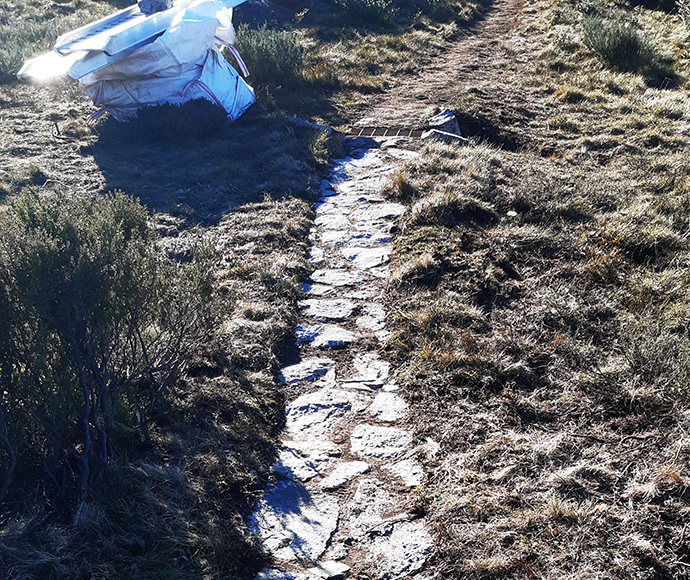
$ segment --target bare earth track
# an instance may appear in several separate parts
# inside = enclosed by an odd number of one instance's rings
[[[379,126],[406,127],[418,127],[431,107],[439,106],[450,107],[456,102],[459,93],[504,85],[504,79],[509,71],[503,65],[505,58],[500,43],[501,37],[511,30],[516,22],[523,4],[522,0],[495,0],[486,14],[467,34],[459,38],[418,74],[402,78],[393,88],[381,96],[372,97],[365,117],[357,125],[368,125],[375,123]]]

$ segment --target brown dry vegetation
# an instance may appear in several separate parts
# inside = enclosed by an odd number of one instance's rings
[[[58,32],[116,8],[115,4],[74,0],[57,3],[17,2],[0,8],[0,195],[11,197],[26,187],[91,197],[119,187],[149,208],[169,254],[184,260],[193,236],[214,238],[218,249],[216,294],[226,303],[224,325],[205,343],[171,392],[168,409],[141,439],[137,433],[119,440],[119,455],[85,501],[56,514],[47,509],[44,481],[16,481],[4,503],[0,531],[0,572],[4,578],[184,578],[249,577],[263,562],[254,544],[244,536],[242,517],[268,473],[282,419],[282,396],[272,374],[293,329],[298,280],[308,271],[304,258],[311,214],[306,199],[338,140],[292,127],[282,111],[345,126],[361,115],[388,109],[391,124],[417,122],[429,104],[444,102],[455,111],[464,130],[478,137],[465,148],[428,144],[419,160],[402,168],[388,189],[410,205],[396,240],[397,259],[389,296],[396,331],[388,346],[414,411],[416,436],[437,438],[442,447],[428,484],[418,490],[418,509],[430,515],[438,546],[426,572],[438,578],[684,578],[690,569],[689,491],[690,423],[688,300],[689,157],[690,111],[685,91],[690,35],[676,16],[619,2],[496,1],[487,19],[461,40],[457,28],[488,8],[480,3],[441,0],[418,3],[429,13],[406,14],[406,2],[373,1],[367,18],[347,23],[348,1],[335,2],[341,13],[304,12],[300,2],[281,2],[295,11],[294,33],[307,52],[295,78],[284,86],[258,85],[260,100],[239,122],[227,128],[203,108],[181,118],[171,111],[146,112],[138,124],[122,126],[108,119],[91,129],[82,122],[93,108],[71,83],[38,88],[12,83],[11,72],[29,52],[46,50]],[[629,22],[652,48],[632,71],[606,61],[585,38],[585,19],[592,16]],[[450,49],[431,86],[415,75],[444,47]],[[407,95],[419,101],[409,108],[394,100]],[[396,8],[394,23],[380,16]]]
[[[210,240],[216,249],[214,294],[223,324],[198,342],[157,412],[142,425],[134,407],[126,403],[116,410],[118,431],[111,436],[112,451],[106,468],[93,473],[87,489],[77,493],[73,458],[48,456],[49,441],[32,441],[35,456],[27,456],[21,442],[13,441],[19,458],[0,512],[0,578],[251,578],[266,560],[246,531],[243,518],[268,477],[283,419],[282,394],[273,375],[279,360],[292,346],[298,281],[307,273],[306,240],[312,214],[307,202],[331,155],[340,149],[339,137],[293,126],[284,113],[327,119],[334,124],[351,121],[362,94],[380,91],[398,74],[413,71],[454,35],[459,23],[471,19],[480,5],[456,0],[435,0],[431,17],[413,13],[404,1],[391,12],[388,1],[372,2],[373,12],[350,23],[348,2],[306,17],[299,3],[285,2],[297,15],[286,31],[248,31],[245,36],[259,47],[271,34],[276,43],[255,57],[272,65],[263,70],[254,67],[259,102],[237,122],[227,126],[222,112],[204,103],[144,110],[135,123],[123,125],[107,118],[88,128],[83,121],[95,109],[71,81],[42,86],[22,86],[12,77],[26,57],[48,50],[58,34],[130,3],[65,0],[55,3],[27,0],[0,6],[0,191],[5,212],[17,195],[30,190],[37,196],[93,198],[118,189],[144,203],[160,236],[160,248],[174,260],[188,262],[197,239]],[[12,462],[4,445],[0,451],[0,474],[5,475]],[[5,384],[1,403],[21,404]],[[289,76],[280,52],[284,46],[292,50]]]
[[[495,76],[483,77],[476,88],[457,95],[453,109],[474,128],[478,119],[487,131],[464,148],[432,143],[389,184],[390,194],[410,204],[396,240],[397,260],[390,297],[397,330],[388,347],[400,364],[400,377],[415,411],[417,436],[435,438],[442,446],[428,484],[418,490],[420,508],[431,516],[438,545],[429,570],[438,578],[686,578],[690,573],[690,444],[688,293],[688,104],[684,83],[690,34],[677,17],[662,12],[603,3],[561,3],[539,0],[525,2],[516,28],[496,43]],[[588,13],[616,11],[631,19],[652,45],[668,76],[659,80],[660,68],[624,72],[603,62],[583,41],[583,23]]]

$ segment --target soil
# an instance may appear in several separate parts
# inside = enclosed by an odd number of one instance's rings
[[[387,93],[370,97],[365,116],[356,124],[399,127],[418,127],[436,107],[453,108],[460,94],[469,91],[499,91],[510,80],[511,68],[506,66],[506,51],[499,40],[515,26],[522,9],[523,0],[494,0],[482,19],[477,21],[472,28],[461,32],[461,36],[442,53],[417,74],[400,79]],[[474,126],[465,128],[467,134],[473,130]],[[468,125],[467,121],[460,118],[461,124]]]

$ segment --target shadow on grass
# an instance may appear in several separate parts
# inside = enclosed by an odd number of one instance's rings
[[[237,206],[259,200],[267,193],[274,197],[282,197],[287,194],[298,197],[309,197],[327,160],[320,150],[319,131],[294,126],[285,117],[264,115],[256,105],[233,123],[227,123],[223,110],[205,101],[194,101],[179,107],[165,105],[141,110],[137,119],[123,124],[110,117],[96,127],[100,137],[92,146],[82,149],[82,153],[92,156],[105,177],[107,190],[119,189],[139,199],[152,212],[166,212],[185,219],[188,224],[215,225],[222,215]]]

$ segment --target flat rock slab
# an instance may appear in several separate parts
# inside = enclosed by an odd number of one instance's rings
[[[325,243],[340,246],[365,247],[371,247],[387,243],[392,239],[389,233],[379,231],[333,230],[322,233],[321,240]]]
[[[306,299],[298,302],[298,306],[303,309],[303,314],[308,317],[314,318],[321,321],[341,321],[347,319],[358,307],[356,304],[348,300],[340,299]]]
[[[323,228],[327,230],[346,230],[352,228],[352,224],[346,216],[339,214],[324,214],[316,216],[315,225]]]
[[[333,270],[321,269],[313,272],[310,277],[313,282],[326,285],[338,287],[349,286],[354,286],[363,282],[364,278],[364,274],[361,272],[351,272],[344,270]]]
[[[322,375],[326,374],[328,370],[334,367],[335,362],[328,358],[314,358],[305,360],[300,363],[283,368],[280,373],[279,377],[282,383],[293,385],[303,381],[311,381]]]
[[[271,469],[286,478],[296,481],[306,481],[318,475],[325,473],[342,453],[338,446],[326,440],[308,440],[304,441],[283,441],[284,446],[279,455],[279,459]]]
[[[388,379],[390,370],[390,363],[380,360],[379,354],[373,353],[368,353],[363,355],[357,355],[353,361],[353,365],[357,372],[354,376],[343,381],[343,387],[367,390],[379,389]]]
[[[412,437],[410,433],[396,428],[359,424],[353,431],[351,437],[351,449],[353,453],[365,457],[370,457],[383,460],[394,459],[398,457],[408,450],[412,441]]]
[[[327,544],[336,528],[338,519],[338,507],[336,499],[325,494],[317,492],[310,493],[302,486],[291,481],[280,481],[273,485],[269,485],[257,508],[248,518],[248,529],[260,537],[264,549],[273,556],[281,560],[290,561],[305,559],[314,562],[325,552]]]
[[[393,497],[385,488],[383,482],[374,478],[364,478],[359,483],[353,498],[346,506],[344,514],[351,535],[361,541],[371,533],[380,533],[379,527],[384,520],[381,514],[390,514],[396,505]]]
[[[300,396],[286,408],[286,427],[289,433],[296,439],[317,438],[325,435],[352,409],[355,398],[352,393],[340,390],[328,389]]]
[[[343,563],[342,563],[331,560],[323,562],[316,567],[308,569],[310,575],[316,578],[324,580],[343,580],[350,571],[350,567]]]
[[[357,326],[375,332],[383,330],[385,327],[385,323],[386,313],[384,308],[381,304],[371,303],[364,306],[364,313],[356,319]]]
[[[355,334],[345,329],[335,325],[325,324],[319,324],[308,326],[298,326],[295,331],[297,339],[296,344],[311,343],[314,348],[338,348],[346,346],[355,340]]]
[[[405,484],[409,487],[415,487],[421,485],[424,480],[424,473],[423,469],[419,463],[413,459],[406,459],[391,465],[387,465],[383,468],[390,471],[402,479]]]
[[[390,254],[390,248],[386,247],[370,248],[348,247],[341,249],[342,255],[356,267],[361,270],[366,270],[378,267],[388,262]]]
[[[323,263],[325,259],[325,255],[324,251],[320,248],[312,247],[310,251],[309,262],[314,264],[319,265]]]
[[[368,410],[369,414],[381,421],[388,422],[396,421],[407,416],[409,412],[409,406],[400,396],[390,392],[381,392],[376,397]]]
[[[309,296],[320,297],[327,296],[335,293],[335,289],[331,286],[322,284],[309,284],[305,283],[300,285],[300,290],[305,294]]]
[[[354,211],[348,218],[352,221],[379,221],[383,220],[388,221],[405,213],[405,206],[395,203],[381,203],[379,204],[368,204]]]
[[[321,488],[328,491],[335,490],[356,477],[370,471],[370,466],[366,462],[360,461],[354,461],[340,464],[325,478],[318,484]]]
[[[276,569],[272,569],[264,568],[254,578],[254,580],[309,580],[307,575],[297,573],[295,574],[281,571]]]
[[[430,535],[421,522],[416,521],[395,523],[390,534],[376,536],[372,541],[369,560],[376,566],[378,573],[376,577],[382,580],[397,580],[403,578],[408,578],[422,567],[433,547],[433,541]]]

